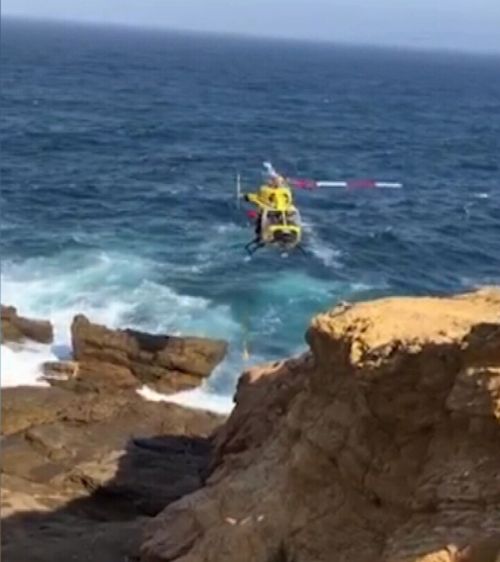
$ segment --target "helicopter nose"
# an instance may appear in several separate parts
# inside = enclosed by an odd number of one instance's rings
[[[291,246],[297,243],[297,237],[294,233],[288,232],[279,232],[275,234],[275,241],[284,246]]]

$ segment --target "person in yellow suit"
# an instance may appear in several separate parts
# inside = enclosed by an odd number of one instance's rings
[[[260,188],[258,192],[245,194],[244,200],[257,206],[258,209],[256,219],[255,229],[256,237],[260,239],[262,232],[261,226],[262,224],[262,214],[264,210],[269,210],[281,212],[288,212],[294,209],[293,198],[291,189],[286,183],[283,177],[279,175],[274,175],[264,184]]]
[[[247,212],[248,217],[255,220],[255,239],[248,243],[245,247],[250,256],[259,249],[269,244],[276,246],[285,251],[296,247],[300,248],[300,243],[302,235],[302,230],[299,211],[294,204],[291,187],[287,183],[284,177],[277,173],[270,162],[264,162],[266,180],[256,193],[248,193],[243,195],[244,200],[256,206],[256,210]]]
[[[292,192],[282,176],[277,175],[270,178],[268,182],[261,186],[258,192],[254,193],[245,194],[244,199],[248,202],[255,204],[261,212],[264,209],[287,212],[293,208],[293,199]]]

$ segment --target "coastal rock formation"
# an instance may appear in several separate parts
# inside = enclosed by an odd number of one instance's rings
[[[112,330],[104,326],[92,323],[84,315],[79,315],[74,318],[71,328],[73,352],[73,361],[44,363],[43,369],[46,377],[52,385],[82,392],[91,391],[99,391],[108,392],[116,388],[127,389],[136,388],[146,384],[161,392],[167,393],[197,387],[211,374],[213,370],[224,358],[227,352],[227,342],[206,338],[157,335],[131,330]]]
[[[212,471],[224,461],[226,467],[232,458],[238,458],[239,453],[245,453],[247,456],[257,451],[260,445],[267,439],[281,419],[288,411],[290,402],[303,388],[314,366],[313,356],[309,353],[305,353],[302,357],[267,364],[252,368],[242,374],[239,380],[234,400],[236,407],[227,421],[214,435],[215,452]]]
[[[2,389],[2,492],[1,497],[2,533],[2,559],[11,562],[50,562],[57,560],[116,562],[131,560],[138,552],[143,524],[170,503],[202,486],[212,458],[212,433],[224,418],[207,412],[186,409],[176,405],[144,401],[136,392],[137,387],[147,383],[164,392],[200,385],[226,354],[226,343],[211,339],[158,336],[127,330],[112,330],[90,323],[84,316],[77,316],[72,324],[73,361],[47,362],[42,369],[52,388],[19,387]],[[26,338],[46,343],[52,340],[52,328],[48,322],[31,321],[18,316],[14,308],[2,307],[2,328],[5,338],[21,342]]]
[[[143,401],[135,392],[91,393],[76,393],[57,388],[16,388],[2,389],[2,559],[11,562],[52,562],[56,560],[115,562],[129,560],[138,552],[144,523],[159,512],[164,506],[201,486],[210,459],[211,443],[208,437],[223,419],[213,414],[185,409],[172,404],[160,404]]]
[[[51,323],[47,321],[29,319],[18,315],[16,308],[9,306],[1,305],[1,332],[2,342],[20,342],[27,339],[46,344],[53,342],[53,329]]]
[[[224,341],[193,337],[178,337],[162,335],[154,335],[132,330],[111,330],[103,326],[91,323],[84,315],[74,317],[71,330],[74,359],[78,362],[78,378],[90,383],[97,380],[101,383],[107,378],[113,386],[118,380],[120,386],[125,387],[144,384],[150,385],[161,391],[170,392],[199,386],[202,382],[225,357],[228,345]]]
[[[476,293],[447,298],[389,298],[333,310],[314,319],[306,335],[311,351],[300,358],[250,371],[240,380],[235,409],[226,424],[215,433],[216,454],[206,486],[170,505],[147,526],[140,562],[427,562],[498,562],[500,551],[500,290],[486,289]]]
[[[165,370],[180,372],[189,365],[188,352],[178,341],[129,331],[110,331],[79,316],[72,327],[76,361],[47,365],[54,379],[70,377],[64,388],[9,388],[2,391],[2,559],[11,562],[47,562],[55,560],[123,562],[498,562],[500,557],[500,290],[485,290],[452,298],[390,298],[338,308],[314,318],[306,336],[311,349],[302,356],[249,369],[239,380],[234,410],[228,420],[209,413],[144,401],[135,391],[136,367],[160,357]],[[214,356],[196,341],[192,374],[207,373]]]

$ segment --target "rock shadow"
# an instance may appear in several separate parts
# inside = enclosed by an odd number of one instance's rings
[[[67,470],[64,474],[55,474],[59,461],[47,458],[45,463],[36,464],[37,446],[30,442],[27,434],[16,434],[4,438],[3,457],[7,457],[7,472],[2,475],[2,512],[23,509],[4,518],[2,522],[2,561],[10,562],[138,562],[143,527],[167,505],[202,486],[211,457],[212,446],[210,438],[179,435],[164,435],[131,438],[121,451],[109,451],[102,456]],[[11,473],[12,454],[23,464],[18,474]],[[26,465],[31,462],[31,471]]]

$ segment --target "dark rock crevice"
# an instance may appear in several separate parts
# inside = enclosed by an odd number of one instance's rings
[[[52,562],[56,560],[114,562],[137,559],[144,524],[169,504],[201,487],[212,457],[212,431],[223,421],[220,416],[199,411],[190,411],[175,405],[147,403],[134,393],[123,393],[118,406],[107,397],[97,394],[86,395],[85,399],[93,402],[94,408],[75,423],[65,412],[74,399],[73,393],[56,389],[14,388],[3,391],[3,402],[16,401],[17,417],[22,416],[23,404],[29,411],[35,404],[42,410],[47,395],[55,392],[60,406],[44,417],[40,425],[35,418],[23,424],[9,422],[8,427],[23,427],[3,437],[2,496],[2,560],[9,562]],[[48,405],[53,408],[54,398]]]

